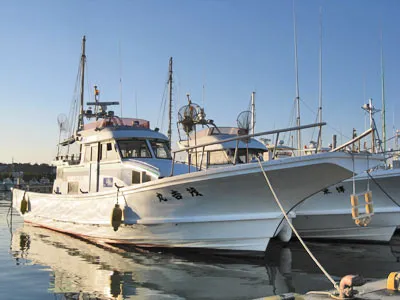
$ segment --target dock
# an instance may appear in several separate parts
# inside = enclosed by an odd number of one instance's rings
[[[336,290],[322,291],[310,291],[303,295],[295,293],[288,293],[260,298],[258,299],[271,300],[312,300],[337,299],[377,300],[380,299],[384,300],[389,299],[389,300],[400,299],[400,272],[393,272],[389,274],[387,279],[384,279],[372,281],[368,281],[361,286],[353,287],[345,287],[352,289],[350,296],[340,296]]]

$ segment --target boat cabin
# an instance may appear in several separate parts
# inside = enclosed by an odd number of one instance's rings
[[[54,193],[69,194],[75,194],[99,192],[114,188],[144,183],[170,175],[172,164],[168,138],[156,130],[152,130],[148,121],[139,119],[118,118],[113,116],[84,125],[83,130],[79,131],[75,140],[80,146],[80,155],[72,156],[58,156],[53,164],[57,166],[57,175],[54,184]],[[174,175],[188,172],[188,167],[180,164],[174,164]]]
[[[199,147],[194,149],[189,150],[189,154],[186,163],[195,166],[203,168],[211,168],[231,164],[237,164],[257,161],[255,157],[263,157],[263,153],[267,151],[266,145],[253,138],[245,138],[242,140],[223,142],[222,141],[230,138],[234,138],[242,134],[241,129],[234,127],[210,127],[195,132],[191,132],[188,139],[178,142],[179,149],[199,145]],[[204,147],[200,145],[214,143]]]

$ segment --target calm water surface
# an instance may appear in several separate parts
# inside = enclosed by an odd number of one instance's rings
[[[286,244],[270,243],[265,258],[231,258],[208,255],[155,252],[134,250],[128,251],[117,251],[103,248],[69,236],[24,224],[15,210],[10,215],[11,194],[0,194],[0,299],[250,299],[289,292],[303,293],[310,290],[332,288],[331,284],[321,273],[296,241]],[[360,274],[366,278],[373,279],[386,277],[390,271],[400,271],[400,236],[398,233],[389,245],[324,243],[308,242],[309,247],[331,275],[338,279],[347,274]]]

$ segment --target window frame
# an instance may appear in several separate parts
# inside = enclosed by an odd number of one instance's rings
[[[131,138],[127,139],[122,139],[116,140],[116,144],[118,145],[118,149],[121,159],[132,159],[149,158],[153,158],[153,156],[152,151],[151,151],[146,138]],[[126,151],[125,149],[122,149],[121,145],[121,141],[122,143],[127,142],[139,142],[137,141],[143,142],[143,143],[146,147],[146,148],[148,155],[149,156],[124,156],[123,154],[123,150]]]
[[[171,150],[169,146],[169,142],[165,140],[161,139],[153,138],[149,138],[151,139],[147,139],[148,142],[153,153],[154,157],[154,158],[161,159],[165,159],[170,160],[172,159]],[[165,145],[167,150],[168,150],[167,155],[167,157],[161,157],[157,156],[157,148],[153,148],[152,143],[152,142],[159,143],[161,143]],[[165,151],[165,148],[164,149]]]

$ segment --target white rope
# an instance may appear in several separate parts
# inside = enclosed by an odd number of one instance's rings
[[[323,267],[311,252],[302,239],[290,221],[290,220],[280,202],[270,182],[268,177],[265,172],[261,163],[260,159],[257,157],[258,162],[262,172],[269,187],[273,195],[275,200],[284,216],[289,225],[304,248],[316,264],[325,275],[331,282],[333,285],[335,289],[339,291],[339,286],[329,274]]]
[[[350,152],[352,159],[353,172],[352,181],[353,190],[353,194],[356,195],[356,191],[355,176],[355,161],[354,156],[352,152]]]

